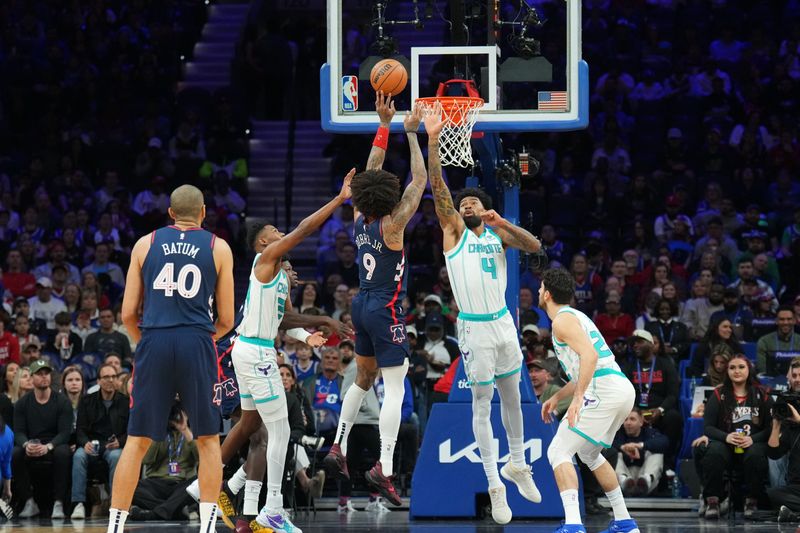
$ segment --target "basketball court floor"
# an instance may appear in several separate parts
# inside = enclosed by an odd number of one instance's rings
[[[425,520],[409,521],[407,511],[394,511],[390,513],[376,514],[361,512],[341,516],[334,511],[318,511],[316,517],[300,514],[295,522],[306,533],[327,533],[337,530],[343,532],[439,533],[527,532],[534,533],[550,533],[560,524],[552,520],[531,520],[515,521],[505,526],[496,525],[490,520]],[[750,532],[795,533],[798,528],[794,525],[771,522],[744,522],[740,519],[733,523],[725,519],[713,522],[698,519],[692,512],[637,512],[635,516],[643,533]],[[106,521],[98,519],[87,520],[79,523],[33,519],[0,525],[0,529],[22,533],[35,532],[65,532],[102,533],[106,532]],[[143,533],[147,531],[185,533],[198,531],[196,523],[180,522],[160,522],[156,523],[126,523],[126,531]],[[586,530],[593,533],[606,529],[608,521],[605,517],[589,517]],[[230,531],[220,522],[216,531]]]

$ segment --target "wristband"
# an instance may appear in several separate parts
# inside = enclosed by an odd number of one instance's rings
[[[311,335],[311,334],[302,328],[293,328],[286,331],[287,335],[295,339],[305,343]]]
[[[389,128],[382,126],[380,126],[377,131],[374,139],[372,144],[376,147],[382,148],[383,150],[387,150],[389,133]]]

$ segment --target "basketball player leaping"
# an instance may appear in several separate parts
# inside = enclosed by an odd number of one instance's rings
[[[232,256],[228,243],[199,227],[205,217],[203,193],[194,186],[184,185],[174,190],[170,197],[169,214],[175,224],[157,230],[139,239],[133,248],[122,307],[122,318],[131,337],[137,344],[127,442],[118,463],[114,479],[108,533],[122,533],[134,491],[138,483],[142,459],[153,440],[160,441],[166,438],[167,419],[176,393],[179,393],[197,443],[200,460],[200,532],[214,531],[217,511],[215,504],[222,478],[219,437],[220,409],[214,401],[219,375],[214,339],[231,329],[234,320]],[[217,311],[217,322],[211,321],[214,303]],[[170,471],[179,469],[177,462],[170,462]],[[139,306],[144,308],[140,325]]]
[[[603,533],[639,533],[638,526],[628,513],[615,472],[601,453],[602,448],[609,448],[616,432],[632,409],[635,395],[633,386],[616,364],[614,355],[594,323],[585,314],[569,306],[574,297],[575,287],[574,277],[568,271],[559,268],[544,271],[539,292],[539,307],[545,310],[552,321],[552,338],[557,357],[569,378],[568,384],[542,405],[542,419],[550,423],[551,414],[562,399],[572,395],[572,401],[546,453],[555,475],[565,511],[565,522],[555,533],[586,533],[581,521],[578,498],[578,480],[572,461],[575,454],[589,467],[605,492],[614,513],[614,519]]]
[[[506,499],[506,490],[498,474],[491,420],[491,404],[495,383],[499,394],[503,425],[506,431],[511,459],[500,471],[503,478],[514,482],[523,497],[535,503],[541,502],[541,495],[533,481],[530,467],[526,464],[523,449],[523,423],[519,383],[523,359],[517,329],[505,303],[506,279],[506,248],[510,246],[528,252],[537,252],[542,244],[529,232],[505,220],[491,208],[491,197],[481,189],[469,188],[462,190],[456,198],[457,212],[450,192],[443,179],[439,153],[439,139],[435,136],[429,136],[429,172],[436,212],[443,231],[443,246],[446,264],[454,296],[460,310],[457,322],[458,339],[466,373],[471,387],[473,402],[473,430],[489,485],[493,519],[500,524],[508,523],[513,516]],[[433,114],[442,113],[438,107]]]
[[[289,293],[290,283],[281,263],[284,256],[323,224],[344,201],[351,197],[350,186],[355,168],[345,178],[339,195],[300,223],[296,229],[284,236],[275,226],[265,225],[251,239],[257,252],[251,272],[242,321],[237,330],[239,336],[234,344],[231,356],[239,385],[242,411],[258,411],[267,431],[267,497],[265,505],[250,526],[252,531],[273,531],[277,533],[302,533],[300,529],[293,525],[284,509],[281,486],[290,434],[287,405],[273,343],[286,310],[291,308]],[[317,347],[326,341],[319,332],[312,335],[302,330],[294,333],[290,329],[289,334],[301,341]]]
[[[353,201],[355,209],[355,239],[358,251],[360,293],[352,301],[352,317],[356,332],[356,360],[358,371],[354,386],[350,387],[344,397],[335,442],[325,461],[326,468],[333,474],[349,478],[346,459],[348,437],[364,397],[373,385],[380,367],[384,382],[385,399],[380,411],[379,428],[381,445],[380,460],[364,477],[393,505],[400,505],[401,501],[392,483],[393,455],[400,423],[405,379],[408,367],[409,346],[405,330],[403,310],[400,305],[405,294],[407,275],[403,245],[403,236],[406,225],[417,210],[426,185],[426,170],[416,134],[424,112],[418,103],[404,121],[410,149],[412,180],[400,199],[400,183],[398,177],[380,169],[385,154],[389,123],[394,112],[393,104],[379,93],[376,105],[381,121],[366,170],[352,178]],[[430,119],[425,125],[429,135],[438,136],[443,122]]]

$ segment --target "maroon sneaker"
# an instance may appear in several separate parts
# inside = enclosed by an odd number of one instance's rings
[[[379,462],[369,471],[365,473],[365,480],[378,490],[381,495],[388,501],[397,506],[401,505],[402,502],[396,491],[391,479],[383,474],[380,462]]]
[[[323,462],[325,468],[331,476],[350,479],[346,458],[342,453],[341,449],[339,444],[334,444],[324,459]]]
[[[253,533],[250,526],[250,522],[242,518],[238,518],[235,525],[235,533]]]

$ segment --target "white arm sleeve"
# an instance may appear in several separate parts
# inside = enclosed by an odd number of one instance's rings
[[[311,334],[302,328],[293,328],[286,331],[286,334],[295,339],[305,343]]]

